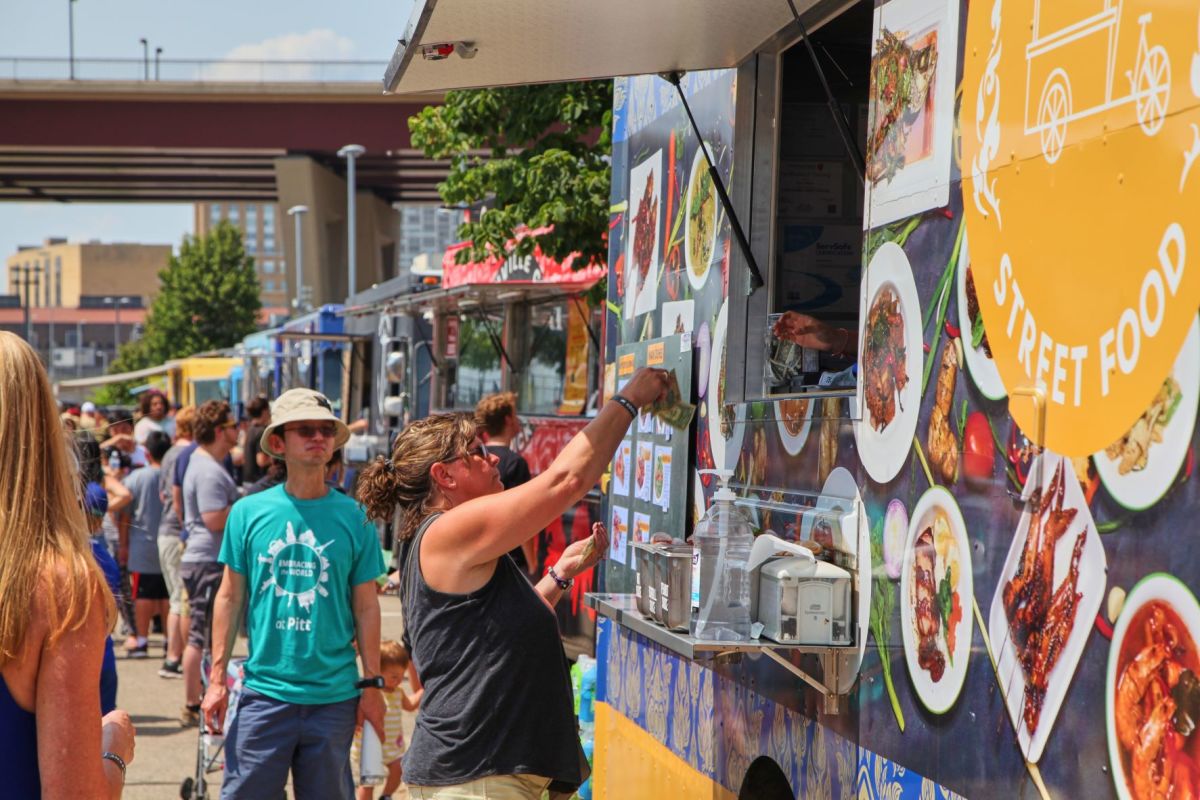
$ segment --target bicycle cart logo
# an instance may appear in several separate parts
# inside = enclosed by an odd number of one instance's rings
[[[1200,305],[1200,270],[1193,264],[1200,249],[1200,181],[1193,166],[1200,158],[1200,6],[1159,0],[987,0],[970,4],[963,60],[961,118],[964,215],[970,245],[968,258],[996,368],[1006,388],[1040,388],[1045,395],[1045,442],[1057,452],[1078,457],[1102,451],[1120,438],[1149,406],[1172,369]],[[1019,426],[1030,432],[1038,425],[1039,405],[1023,403],[1010,406]]]
[[[1076,10],[1085,4],[1068,4],[1037,0],[1034,6],[1033,39],[1026,48],[1027,76],[1026,134],[1039,136],[1043,155],[1050,164],[1058,160],[1067,141],[1067,127],[1073,121],[1128,104],[1134,105],[1137,123],[1148,136],[1158,134],[1166,115],[1171,89],[1171,69],[1169,54],[1162,44],[1149,45],[1147,30],[1153,18],[1152,11],[1139,15],[1137,22],[1140,30],[1136,50],[1121,37],[1124,0],[1109,0],[1097,14],[1080,19],[1060,19],[1049,11]],[[1072,75],[1071,65],[1087,67]],[[1046,23],[1065,23],[1048,31]],[[1130,64],[1119,77],[1117,67]],[[1096,63],[1103,65],[1099,73],[1093,69]]]
[[[323,553],[332,542],[319,544],[311,529],[296,535],[291,522],[288,522],[285,538],[272,540],[268,547],[268,555],[258,555],[258,563],[267,565],[268,577],[260,584],[260,591],[273,590],[276,597],[286,597],[289,607],[294,602],[304,610],[310,610],[318,594],[325,598],[329,594],[325,585],[329,580],[329,562]]]

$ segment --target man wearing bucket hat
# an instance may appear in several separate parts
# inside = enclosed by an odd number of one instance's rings
[[[222,729],[228,702],[227,667],[243,606],[248,603],[249,653],[244,669],[243,690],[226,736],[226,761],[222,798],[281,797],[290,771],[297,796],[352,799],[353,787],[349,751],[356,724],[365,719],[382,732],[384,708],[380,672],[380,618],[376,579],[386,571],[378,538],[359,504],[325,485],[325,467],[334,450],[345,445],[350,433],[320,392],[295,388],[277,398],[261,440],[262,451],[287,463],[287,482],[236,502],[227,521],[219,560],[226,566],[213,617],[213,666],[203,706],[205,724],[214,732]],[[362,661],[362,677],[355,663],[354,640]]]

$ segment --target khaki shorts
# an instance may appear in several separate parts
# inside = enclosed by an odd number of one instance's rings
[[[541,800],[543,793],[549,784],[550,779],[534,775],[509,775],[489,776],[458,785],[429,787],[408,785],[409,796],[415,800]]]
[[[157,541],[163,579],[166,584],[169,597],[169,612],[180,616],[184,613],[183,606],[184,588],[179,574],[179,570],[183,549],[183,545],[178,537],[160,537]]]

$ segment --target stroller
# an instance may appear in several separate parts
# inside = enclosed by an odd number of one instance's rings
[[[194,774],[184,779],[180,786],[180,800],[210,800],[208,775],[224,770],[224,750],[225,738],[223,734],[208,733],[206,725],[202,719],[199,730]],[[229,702],[224,725],[227,732],[235,717],[242,686],[244,658],[234,658],[230,660],[227,680],[229,692]],[[201,675],[205,691],[208,686],[208,677],[211,666],[211,652],[206,648],[203,653]]]

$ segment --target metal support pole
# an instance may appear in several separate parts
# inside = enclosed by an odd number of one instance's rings
[[[160,80],[160,58],[163,51],[163,47],[156,47],[155,52],[154,67],[155,81]]]
[[[303,299],[302,242],[302,215],[308,211],[307,206],[297,205],[288,209],[287,213],[294,218],[295,256],[295,269],[294,306],[297,313],[301,312],[304,306]]]
[[[357,288],[356,273],[356,196],[355,159],[365,153],[365,147],[355,144],[343,146],[338,152],[338,156],[346,158],[347,162],[347,226],[348,248],[348,274],[349,284],[347,297],[352,297],[355,293]]]
[[[144,37],[139,39],[143,49],[144,75],[144,80],[149,81],[149,55],[148,40]]]
[[[74,45],[73,22],[73,7],[75,0],[68,0],[69,34],[69,80],[75,80],[74,63]]]

